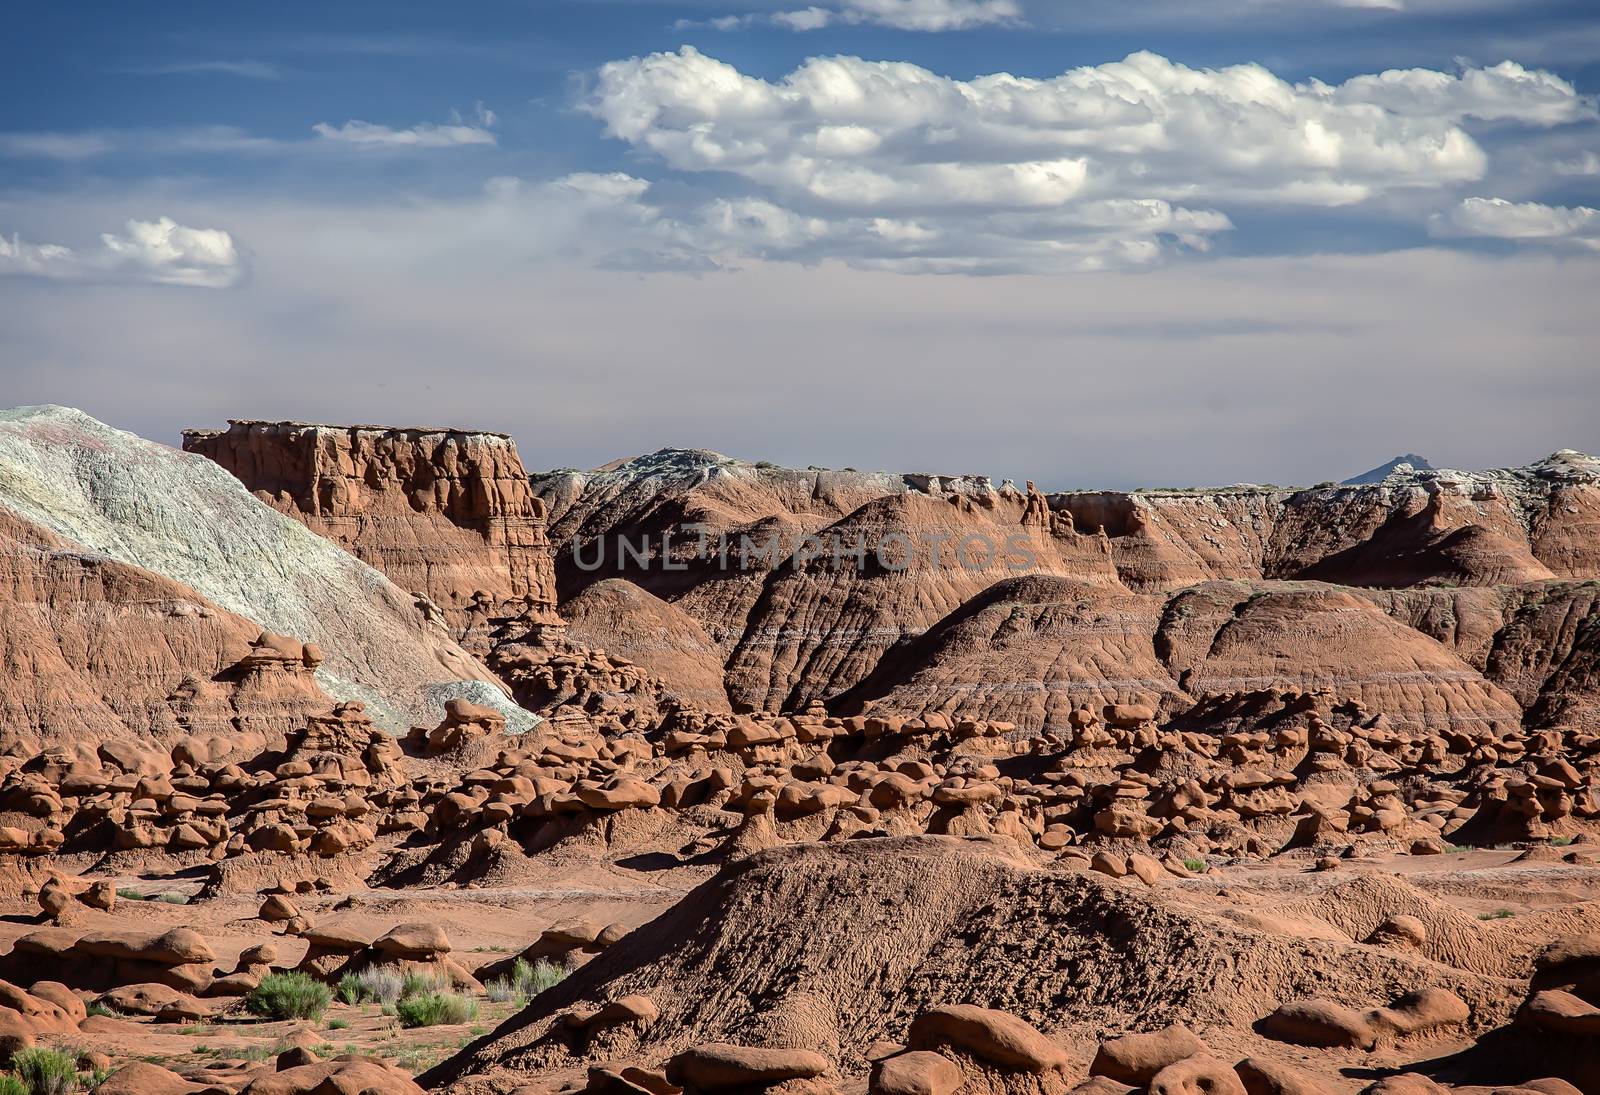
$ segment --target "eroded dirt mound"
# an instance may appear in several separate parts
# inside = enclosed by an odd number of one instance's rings
[[[673,605],[622,579],[608,579],[588,588],[565,606],[569,636],[576,642],[620,655],[668,683],[674,694],[707,711],[729,711],[729,704],[723,688],[722,656],[700,623]]]
[[[1246,1028],[1288,1000],[1318,996],[1358,1009],[1386,1003],[1397,988],[1446,987],[1471,1006],[1471,1029],[1486,1029],[1510,1015],[1515,982],[1438,963],[1409,950],[1292,936],[1233,925],[1188,903],[1176,888],[1150,890],[1090,873],[1039,867],[1006,842],[911,836],[775,849],[732,864],[663,916],[644,926],[429,1079],[438,1080],[501,1069],[546,1070],[570,1061],[574,1048],[559,1017],[633,996],[647,997],[661,1013],[643,1034],[628,1033],[575,1048],[579,1055],[662,1057],[703,1041],[813,1048],[848,1068],[862,1067],[867,1046],[879,1039],[903,1040],[913,1018],[933,1005],[955,1002],[1005,1009],[1067,1043],[1179,1021],[1201,1028]]]

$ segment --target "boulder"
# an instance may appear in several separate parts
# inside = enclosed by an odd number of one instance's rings
[[[203,1089],[205,1085],[194,1083],[167,1069],[149,1062],[134,1061],[121,1067],[94,1089],[96,1095],[190,1095]]]
[[[1103,1075],[1131,1086],[1146,1086],[1163,1069],[1189,1057],[1205,1053],[1208,1047],[1184,1025],[1176,1024],[1159,1031],[1129,1035],[1102,1043],[1090,1067],[1090,1075]]]
[[[1202,1054],[1186,1058],[1163,1069],[1151,1080],[1148,1089],[1149,1095],[1247,1095],[1243,1082],[1231,1066],[1212,1056]]]
[[[1040,1032],[1022,1019],[1003,1011],[962,1004],[937,1006],[922,1012],[911,1025],[907,1041],[912,1049],[933,1049],[945,1046],[955,1047],[988,1064],[1034,1073],[1064,1069],[1067,1063],[1066,1054]]]
[[[443,929],[435,924],[414,922],[398,925],[373,943],[373,947],[380,952],[393,958],[407,960],[427,960],[441,954],[450,953],[451,945]]]
[[[876,1062],[871,1073],[869,1083],[869,1095],[951,1095],[963,1084],[964,1076],[959,1065],[944,1055],[933,1051],[913,1050],[885,1058]]]
[[[1334,1001],[1312,998],[1283,1004],[1261,1021],[1261,1031],[1269,1037],[1294,1044],[1316,1047],[1344,1047],[1370,1049],[1376,1044],[1377,1036],[1368,1018]]]
[[[1334,1090],[1322,1081],[1288,1065],[1262,1058],[1251,1057],[1239,1062],[1233,1067],[1248,1095],[1334,1095]]]
[[[681,1052],[666,1062],[666,1077],[673,1084],[709,1092],[755,1087],[767,1087],[791,1080],[814,1078],[828,1071],[831,1066],[827,1059],[813,1050],[743,1047],[725,1043],[706,1043]]]

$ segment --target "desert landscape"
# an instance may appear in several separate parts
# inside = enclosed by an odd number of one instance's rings
[[[665,450],[588,470],[529,474],[510,436],[468,430],[239,420],[186,432],[179,450],[63,406],[0,412],[0,636],[0,1090],[35,1095],[557,1095],[1292,1095],[1600,1092],[1600,460],[1566,449],[1525,467],[1460,473],[1402,461],[1343,485],[1067,492],[974,477],[784,468],[697,450]]]

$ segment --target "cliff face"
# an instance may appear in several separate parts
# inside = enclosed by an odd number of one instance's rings
[[[554,618],[555,586],[543,501],[534,495],[512,439],[500,434],[446,430],[232,421],[227,430],[189,430],[184,434],[184,449],[205,455],[232,473],[262,500],[343,547],[405,589],[422,594],[442,609],[449,626],[459,635],[489,616],[529,612]]]

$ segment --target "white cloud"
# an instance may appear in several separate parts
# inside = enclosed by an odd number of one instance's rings
[[[1430,223],[1430,230],[1437,236],[1473,237],[1570,245],[1592,250],[1600,250],[1600,210],[1583,206],[1573,207],[1554,206],[1535,202],[1513,202],[1496,198],[1471,197],[1464,200],[1447,213],[1437,215]]]
[[[998,74],[961,82],[914,65],[846,57],[812,58],[776,83],[749,76],[729,65],[688,48],[603,65],[587,108],[604,122],[607,132],[681,170],[737,174],[790,200],[878,216],[956,211],[1052,210],[1087,201],[1254,202],[1330,207],[1351,204],[1398,189],[1445,186],[1482,178],[1488,157],[1460,124],[1469,117],[1541,126],[1594,117],[1594,106],[1558,77],[1508,64],[1454,74],[1414,70],[1356,78],[1341,85],[1288,83],[1258,64],[1195,70],[1148,52],[1044,80]]]
[[[254,60],[200,60],[129,68],[122,71],[135,75],[161,76],[166,75],[226,75],[255,80],[272,81],[282,79],[283,73],[276,65]]]
[[[1371,103],[1397,115],[1408,117],[1456,119],[1471,117],[1488,121],[1510,121],[1539,126],[1553,126],[1596,116],[1594,100],[1578,96],[1573,85],[1552,73],[1529,69],[1508,60],[1488,68],[1465,68],[1459,75],[1423,69],[1393,70],[1374,75],[1357,76],[1332,91],[1343,103]]]
[[[71,161],[86,159],[106,153],[115,147],[115,142],[102,133],[11,132],[0,134],[0,156]]]
[[[1558,175],[1582,177],[1591,177],[1600,176],[1600,154],[1593,151],[1584,151],[1571,159],[1559,161],[1554,164],[1554,170]]]
[[[1183,209],[1162,201],[1090,201],[1051,211],[992,211],[961,218],[901,217],[804,213],[758,196],[716,198],[671,214],[652,202],[649,182],[623,173],[570,175],[538,186],[507,178],[492,180],[487,189],[490,200],[507,213],[506,222],[537,223],[560,236],[542,241],[546,253],[584,256],[599,266],[663,270],[732,269],[758,260],[813,264],[835,259],[857,269],[917,273],[1060,273],[1151,266],[1180,246],[1205,250],[1212,236],[1233,226],[1221,213]]]
[[[124,234],[103,233],[97,250],[82,251],[56,244],[31,244],[14,235],[8,239],[0,234],[0,273],[66,280],[115,280],[225,289],[237,283],[244,274],[244,261],[231,235],[224,230],[189,228],[163,216],[154,221],[128,220]]]
[[[770,13],[754,13],[716,17],[703,23],[717,30],[731,31],[757,25],[773,25],[800,32],[817,30],[832,25],[880,25],[908,31],[937,32],[961,30],[984,26],[1022,25],[1022,11],[1018,0],[833,0],[832,3]],[[681,28],[699,25],[693,20],[680,20],[677,25]]]
[[[803,262],[839,259],[857,267],[912,272],[1035,273],[1149,266],[1180,249],[1202,250],[1233,225],[1225,207],[1259,205],[1334,208],[1399,193],[1452,187],[1484,178],[1489,158],[1464,126],[1470,120],[1541,129],[1596,118],[1595,105],[1558,76],[1509,63],[1451,73],[1412,69],[1358,76],[1341,84],[1286,82],[1258,64],[1196,70],[1148,52],[1041,81],[1003,73],[962,81],[910,64],[841,57],[812,58],[783,78],[769,82],[688,48],[603,65],[585,108],[603,122],[607,133],[653,155],[674,170],[740,177],[758,190],[667,215],[653,209],[638,179],[626,199],[630,224],[649,227],[651,247],[624,249],[639,262],[682,267],[691,253],[719,266],[751,257]]]
[[[350,120],[339,126],[319,122],[311,128],[321,138],[367,148],[420,148],[431,149],[478,145],[497,145],[497,138],[491,131],[498,117],[480,102],[475,109],[475,118],[471,124],[454,111],[448,124],[420,123],[405,130],[359,120]]]
[[[936,32],[966,29],[977,26],[1013,23],[1020,21],[1022,13],[1016,0],[845,0],[836,7],[812,7],[775,16],[776,21],[795,30],[817,29],[830,23],[872,23],[906,30]]]

